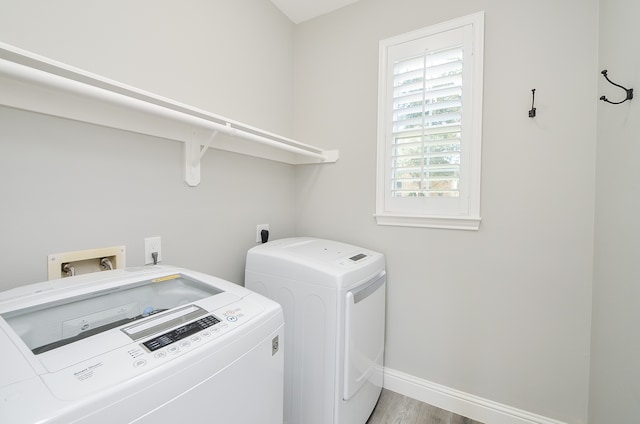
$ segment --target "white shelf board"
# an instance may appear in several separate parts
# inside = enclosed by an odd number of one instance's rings
[[[189,185],[196,186],[200,180],[200,159],[202,155],[202,146],[219,149],[291,164],[328,163],[337,162],[339,154],[337,150],[325,150],[284,137],[151,93],[121,83],[0,42],[0,105],[93,124],[179,141],[185,143],[185,179]],[[217,137],[211,142],[211,135],[216,132],[233,137]]]

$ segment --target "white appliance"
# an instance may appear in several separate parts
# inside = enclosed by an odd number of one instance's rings
[[[383,368],[386,276],[384,255],[373,251],[333,241],[309,238],[288,238],[265,243],[249,250],[246,263],[245,286],[282,304],[285,317],[285,404],[284,423],[291,424],[365,424],[379,398],[383,381]]]
[[[283,341],[283,313],[278,304],[241,286],[207,275],[183,269],[163,266],[100,272],[24,286],[0,294],[0,423],[196,423],[281,424],[283,419],[283,353],[279,346]]]

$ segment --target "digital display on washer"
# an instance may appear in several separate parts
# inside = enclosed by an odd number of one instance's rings
[[[150,351],[154,351],[161,348],[185,338],[193,334],[221,322],[216,317],[209,315],[198,320],[175,329],[143,343],[144,346]]]
[[[351,260],[355,262],[356,262],[368,256],[367,255],[362,253],[361,253],[349,258]]]

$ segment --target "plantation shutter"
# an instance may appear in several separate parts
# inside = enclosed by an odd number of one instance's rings
[[[460,189],[462,101],[463,48],[461,44],[432,51],[425,50],[422,54],[397,60],[393,65],[393,91],[391,173],[391,196],[396,197],[460,197]]]
[[[390,225],[478,230],[480,221],[480,197],[482,118],[483,42],[484,14],[481,12],[395,36],[380,42],[378,109],[378,145],[376,195],[376,222],[381,225]]]

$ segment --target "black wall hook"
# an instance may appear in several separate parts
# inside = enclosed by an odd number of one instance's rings
[[[535,97],[535,93],[536,89],[532,89],[532,107],[530,111],[529,109],[529,116],[530,118],[534,118],[536,115],[536,108],[534,107]]]
[[[608,82],[615,86],[622,88],[626,93],[626,97],[624,100],[617,102],[613,102],[609,100],[604,96],[601,96],[600,99],[608,103],[613,104],[620,104],[625,102],[625,101],[633,99],[633,89],[628,89],[620,85],[613,82],[609,79],[607,74],[608,70],[603,70],[601,73],[605,78]]]

